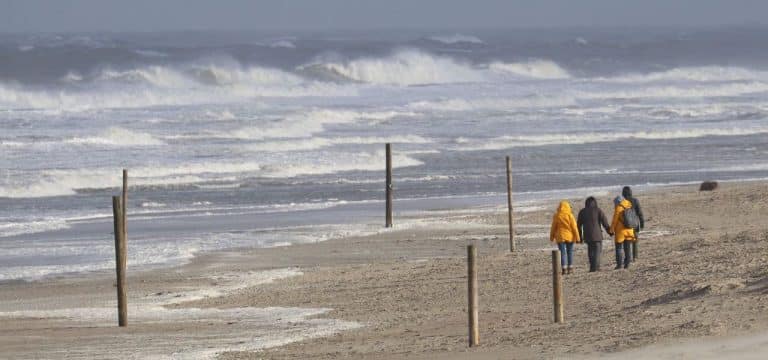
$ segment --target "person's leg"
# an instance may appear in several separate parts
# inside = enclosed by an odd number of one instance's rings
[[[587,245],[588,255],[589,267],[589,271],[594,273],[595,269],[595,257],[596,243],[592,242],[588,242]]]
[[[566,243],[567,259],[567,273],[571,273],[572,272],[573,262],[573,255],[574,243],[570,242],[572,243]]]
[[[623,244],[617,243],[615,243],[615,255],[616,265],[615,269],[620,269],[622,265],[622,252]]]
[[[600,271],[601,256],[602,250],[602,241],[598,241],[594,243],[594,257],[595,271]]]
[[[624,268],[628,268],[632,260],[632,242],[630,241],[625,241],[623,245],[624,251]]]
[[[638,242],[639,238],[636,230],[635,235],[635,241],[632,242],[632,261],[635,261],[638,257]]]
[[[561,270],[565,271],[566,267],[566,252],[565,243],[558,243],[558,248],[560,252],[561,262]]]

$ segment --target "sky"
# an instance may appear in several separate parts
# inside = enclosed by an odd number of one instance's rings
[[[308,0],[0,0],[0,32],[148,31],[179,30],[301,30],[429,28],[456,29],[467,28],[552,27],[679,26],[684,27],[756,24],[765,24],[764,17],[768,12],[768,1],[764,0]]]

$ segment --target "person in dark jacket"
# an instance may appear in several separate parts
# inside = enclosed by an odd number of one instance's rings
[[[633,197],[632,191],[629,186],[625,186],[622,190],[622,195],[625,199],[629,200],[631,204],[639,218],[640,222],[640,226],[634,229],[635,231],[635,239],[632,243],[632,259],[635,260],[638,258],[638,235],[644,227],[644,216],[639,202],[637,198]]]
[[[582,241],[586,242],[588,249],[588,255],[590,267],[590,272],[600,271],[603,236],[601,226],[609,235],[613,235],[610,230],[610,225],[603,211],[598,207],[597,200],[593,197],[588,197],[585,202],[585,207],[579,212],[577,222],[577,227],[580,233]]]

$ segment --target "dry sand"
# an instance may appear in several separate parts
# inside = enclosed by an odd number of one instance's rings
[[[435,211],[424,214],[423,226],[394,230],[367,237],[352,237],[289,247],[208,254],[178,268],[135,273],[129,277],[133,319],[128,329],[116,329],[110,307],[114,291],[110,274],[36,282],[0,285],[0,358],[93,358],[200,357],[217,356],[223,359],[308,359],[363,358],[367,359],[560,358],[716,358],[723,357],[754,358],[768,347],[768,183],[730,183],[711,193],[701,193],[691,186],[666,188],[639,196],[648,220],[640,242],[640,259],[628,270],[613,270],[613,244],[606,240],[601,273],[588,273],[585,246],[576,246],[576,273],[564,278],[566,324],[552,324],[550,245],[547,238],[550,210],[517,214],[519,252],[509,254],[504,212]],[[481,347],[467,349],[466,281],[465,244],[478,245]],[[67,313],[71,308],[104,309],[90,313]],[[294,331],[289,339],[275,337],[275,325],[284,333]],[[600,202],[605,211],[610,200],[603,197]],[[573,200],[579,209],[582,200]]]

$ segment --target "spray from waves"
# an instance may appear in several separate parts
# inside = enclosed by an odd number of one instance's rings
[[[548,60],[537,59],[526,62],[509,63],[495,62],[489,64],[487,68],[493,72],[504,74],[510,74],[529,78],[542,79],[566,79],[571,78],[571,75],[564,69],[556,63]]]
[[[469,35],[465,35],[456,33],[458,34],[447,35],[443,35],[430,37],[427,39],[449,45],[460,44],[485,44],[485,42],[477,37]]]
[[[723,128],[701,129],[636,132],[592,133],[547,134],[539,135],[504,136],[488,139],[478,139],[456,138],[457,150],[462,151],[500,150],[518,147],[528,147],[554,145],[567,145],[612,142],[630,139],[647,140],[685,139],[715,136],[743,136],[768,134],[768,127],[754,127],[750,128]]]
[[[404,135],[402,136],[397,136],[379,137],[375,136],[361,137],[346,137],[328,138],[316,137],[304,139],[269,141],[250,145],[244,147],[245,150],[259,152],[307,151],[305,150],[312,150],[339,145],[368,145],[388,143],[411,144],[427,144],[434,141],[415,135]]]
[[[487,80],[483,72],[471,66],[448,57],[435,56],[418,50],[408,49],[397,51],[388,57],[380,58],[361,58],[344,62],[330,62],[316,63],[302,66],[298,69],[304,72],[325,73],[332,77],[341,78],[364,83],[407,86],[412,85],[438,84],[468,82],[477,82]]]
[[[138,186],[172,186],[196,184],[214,181],[236,182],[247,177],[266,178],[290,178],[302,175],[322,175],[353,171],[373,171],[381,169],[381,161],[384,157],[384,152],[371,152],[345,153],[302,162],[290,162],[285,158],[274,159],[270,162],[261,163],[249,162],[217,162],[195,163],[161,166],[148,166],[132,168],[132,183]],[[9,173],[7,177],[0,180],[0,198],[26,198],[74,195],[80,190],[118,188],[121,183],[121,171],[117,168],[86,168],[64,170],[52,169],[30,172]],[[423,162],[406,155],[396,155],[396,167],[420,166]]]
[[[65,140],[65,143],[79,145],[121,146],[156,146],[165,144],[163,141],[150,134],[133,131],[119,127],[110,127],[98,135],[87,137],[77,137]]]
[[[593,80],[614,83],[636,83],[659,82],[677,81],[710,82],[745,81],[764,80],[768,80],[768,72],[754,70],[738,67],[705,66],[701,67],[684,67],[676,68],[665,71],[643,74],[637,73],[624,75],[608,78],[597,78]]]

